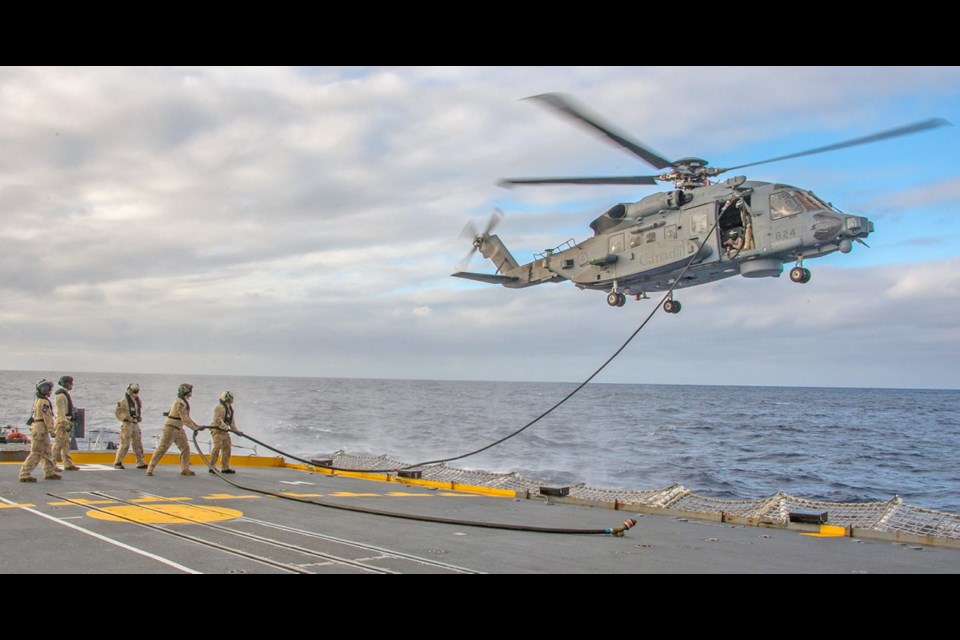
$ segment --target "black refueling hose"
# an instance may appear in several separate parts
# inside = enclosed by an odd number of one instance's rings
[[[553,528],[459,520],[399,513],[338,504],[286,495],[240,484],[223,476],[209,461],[202,452],[197,441],[197,433],[202,430],[219,427],[202,426],[193,433],[194,444],[205,464],[223,480],[238,488],[276,497],[337,509],[387,517],[470,526],[550,533],[581,534],[599,534],[621,536],[637,523],[632,517],[616,528],[591,529]],[[631,335],[600,367],[564,397],[534,419],[513,432],[491,443],[473,451],[457,456],[421,462],[402,468],[406,470],[458,460],[483,452],[521,433],[551,413],[571,398],[590,382],[618,356],[647,324],[671,295],[719,224],[719,216],[713,226],[660,301]],[[313,462],[277,449],[240,431],[230,431],[287,458],[293,459],[312,467],[318,467]],[[382,473],[397,472],[401,469],[353,469],[323,466],[325,470],[361,473]]]
[[[347,505],[289,495],[238,483],[234,479],[225,477],[220,471],[210,464],[210,460],[205,456],[197,440],[197,434],[204,429],[218,429],[219,427],[201,426],[193,432],[193,442],[203,462],[223,480],[237,488],[269,496],[340,510],[379,516],[418,521],[507,530],[546,533],[592,535],[610,535],[622,537],[626,531],[636,525],[636,519],[632,518],[628,519],[619,526],[597,529],[542,527],[538,526],[465,520],[387,511],[356,506]],[[275,452],[285,454],[239,431],[231,430],[232,433],[258,443]],[[289,456],[295,459],[303,461],[295,456]],[[317,466],[307,462],[311,466]]]

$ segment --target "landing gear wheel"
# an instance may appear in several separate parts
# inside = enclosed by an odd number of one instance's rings
[[[618,300],[616,306],[618,307],[622,307],[625,305],[626,301],[626,295],[622,293],[618,293]]]
[[[621,298],[621,294],[616,292],[612,292],[607,295],[607,302],[609,306],[613,307],[618,306],[622,306],[620,302]]]
[[[792,282],[797,283],[804,283],[808,281],[810,277],[810,273],[808,269],[802,267],[796,266],[790,270],[789,275]]]
[[[679,312],[681,308],[681,304],[677,301],[673,300],[668,300],[663,303],[663,308],[665,312],[674,314]]]
[[[804,276],[800,283],[808,283],[811,279],[812,275],[809,269],[805,268],[803,268],[804,274]]]

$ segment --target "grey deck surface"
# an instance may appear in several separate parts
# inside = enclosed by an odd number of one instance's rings
[[[728,573],[767,574],[960,573],[960,549],[841,537],[813,537],[794,530],[762,528],[661,515],[639,515],[624,511],[449,491],[341,476],[330,476],[282,467],[239,467],[232,484],[194,465],[195,477],[180,476],[177,467],[162,464],[152,478],[128,464],[125,470],[89,463],[57,480],[18,483],[19,463],[0,463],[0,574],[324,573],[659,574]],[[618,527],[633,516],[638,522],[621,537],[604,534],[527,531],[523,528],[593,530]],[[406,519],[405,515],[450,520],[454,523]],[[275,497],[267,493],[285,494],[301,501]]]

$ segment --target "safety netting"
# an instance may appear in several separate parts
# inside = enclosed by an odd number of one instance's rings
[[[657,489],[643,490],[603,489],[581,483],[563,487],[565,496],[587,502],[608,503],[618,509],[628,510],[633,506],[639,506],[708,514],[725,514],[755,521],[785,525],[797,512],[823,514],[825,522],[832,525],[877,531],[892,534],[906,534],[937,539],[960,540],[960,515],[928,509],[904,503],[897,495],[883,502],[839,503],[808,500],[781,492],[767,498],[734,500],[725,500],[698,495],[678,484]],[[462,485],[512,490],[534,497],[541,495],[541,489],[554,489],[543,495],[556,496],[557,485],[523,477],[513,472],[494,472],[454,467],[440,463],[414,468],[422,479],[437,482],[450,482],[451,486]],[[331,465],[339,469],[390,473],[411,469],[410,464],[384,456],[366,456],[339,451],[331,456]]]

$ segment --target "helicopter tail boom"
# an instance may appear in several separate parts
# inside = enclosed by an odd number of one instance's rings
[[[455,272],[451,276],[494,284],[500,284],[509,288],[522,288],[541,284],[545,282],[557,282],[567,279],[550,270],[547,266],[548,260],[535,261],[524,265],[520,265],[501,241],[497,235],[478,235],[474,243],[474,251],[479,250],[482,255],[493,262],[497,270],[497,274],[486,274],[462,271]]]
[[[498,272],[505,272],[517,268],[519,264],[502,242],[497,235],[484,235],[480,240],[479,249],[482,255],[493,262],[496,267]]]

